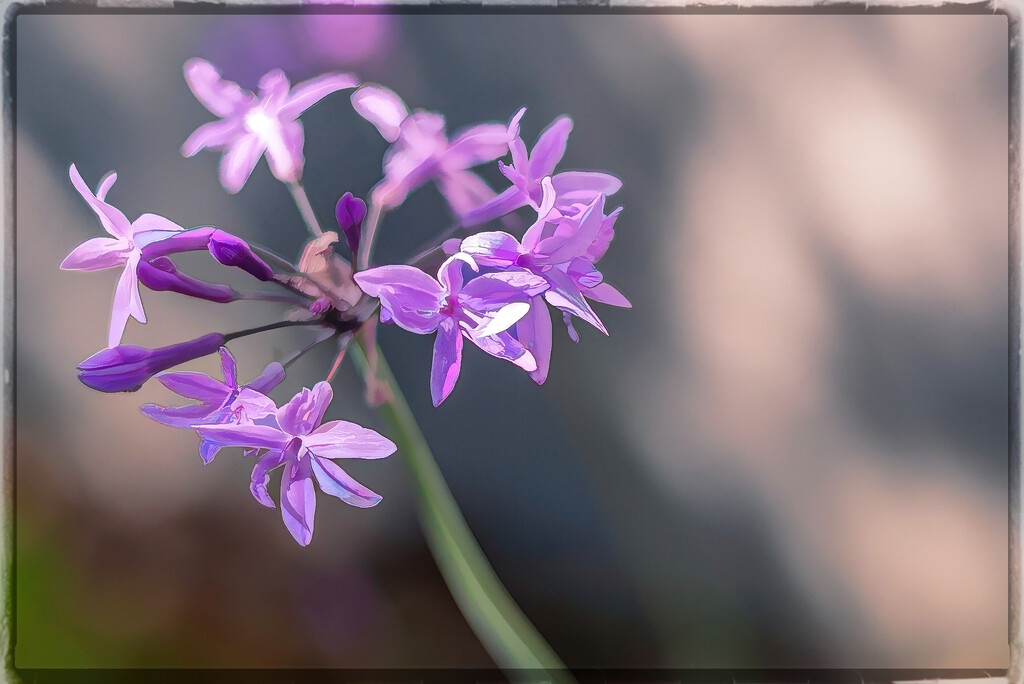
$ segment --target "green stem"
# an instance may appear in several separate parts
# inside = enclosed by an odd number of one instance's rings
[[[418,425],[381,352],[378,347],[377,378],[391,386],[393,398],[380,409],[391,428],[400,453],[404,458],[417,490],[421,520],[431,552],[457,604],[473,630],[495,662],[506,672],[529,670],[546,672],[546,677],[558,682],[573,682],[572,678],[565,666],[519,608],[495,574],[467,525]],[[366,358],[365,341],[357,335],[358,344],[353,349],[353,355],[365,374],[370,372]]]

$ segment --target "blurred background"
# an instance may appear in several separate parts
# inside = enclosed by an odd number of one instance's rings
[[[103,346],[116,272],[60,272],[62,257],[101,229],[66,177],[73,161],[91,186],[109,169],[120,175],[108,199],[131,217],[154,211],[186,226],[215,225],[292,256],[306,235],[287,192],[261,163],[242,192],[230,197],[218,185],[214,152],[183,160],[177,149],[194,128],[212,118],[187,90],[180,67],[191,56],[205,57],[250,89],[265,70],[282,66],[294,81],[343,69],[394,88],[411,106],[445,113],[450,132],[481,121],[505,121],[523,104],[528,144],[559,113],[576,122],[562,168],[609,169],[625,181],[613,204],[625,207],[601,271],[636,304],[632,311],[600,308],[611,337],[584,326],[577,346],[557,327],[551,379],[539,388],[521,371],[469,348],[457,391],[439,410],[429,402],[430,339],[385,326],[381,342],[475,536],[516,601],[569,666],[597,668],[768,667],[1001,668],[1007,662],[1008,254],[1007,22],[1004,16],[360,15],[108,15],[22,15],[16,19],[17,245],[16,667],[491,667],[432,563],[417,522],[412,488],[399,458],[352,464],[350,473],[385,497],[377,508],[362,511],[321,495],[313,544],[298,548],[274,512],[255,504],[248,491],[248,463],[229,450],[204,468],[194,434],[158,426],[138,413],[139,403],[176,398],[153,382],[134,395],[101,395],[78,383],[73,366]],[[306,185],[324,223],[343,191],[364,195],[379,178],[384,142],[338,92],[306,113]],[[153,346],[278,320],[279,304],[207,304],[144,291],[149,325],[130,324],[124,341]],[[384,222],[378,261],[402,261],[451,220],[434,188],[424,188]],[[305,341],[300,331],[232,342],[243,380]],[[363,402],[359,376],[345,363],[329,415],[385,429]],[[326,376],[333,350],[324,348],[291,367],[277,400]],[[199,277],[223,277],[201,254],[180,263]],[[191,366],[214,371],[210,358]]]

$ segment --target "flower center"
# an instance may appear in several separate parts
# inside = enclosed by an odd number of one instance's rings
[[[265,139],[273,135],[276,131],[278,123],[275,118],[269,116],[266,112],[261,109],[253,109],[245,115],[244,122],[247,129],[261,138]]]

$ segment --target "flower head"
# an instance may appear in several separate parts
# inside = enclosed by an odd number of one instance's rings
[[[446,134],[444,117],[439,114],[420,110],[411,113],[398,95],[389,89],[379,85],[363,85],[352,96],[353,106],[361,116],[371,122],[391,145],[384,157],[384,178],[372,191],[372,199],[383,208],[393,208],[402,204],[409,193],[431,180],[435,181],[457,216],[461,216],[473,208],[491,199],[495,194],[480,177],[467,169],[496,159],[507,153],[509,141],[507,127],[499,124],[483,124],[471,127],[458,134],[450,142]]]
[[[261,157],[266,154],[273,176],[285,182],[297,182],[302,175],[304,134],[298,118],[304,111],[335,91],[358,86],[358,79],[348,74],[327,74],[292,87],[280,68],[268,72],[259,81],[259,96],[222,77],[213,65],[201,59],[191,59],[184,66],[185,78],[194,95],[211,112],[221,119],[199,126],[182,145],[181,153],[189,158],[205,147],[224,151],[220,166],[220,180],[226,191],[236,193],[243,187]]]
[[[519,123],[526,110],[522,107],[513,118],[508,127],[509,147],[512,159],[511,167],[499,162],[500,170],[513,185],[495,197],[467,212],[462,218],[464,226],[473,226],[482,224],[528,205],[538,210],[543,200],[542,179],[550,177],[560,207],[577,203],[588,204],[599,195],[612,195],[621,188],[621,181],[610,174],[599,172],[567,171],[555,174],[554,169],[564,155],[569,134],[573,126],[572,120],[566,116],[556,118],[540,135],[529,154],[520,135]]]
[[[479,266],[466,254],[456,254],[443,263],[436,279],[416,268],[402,265],[384,266],[357,273],[354,278],[364,292],[381,300],[381,321],[395,323],[404,329],[419,334],[436,333],[431,373],[431,394],[434,405],[438,406],[452,392],[460,371],[464,337],[490,355],[507,360],[528,371],[536,370],[536,361],[530,351],[506,331],[528,312],[530,299],[544,291],[548,286],[544,279],[521,269],[478,275],[465,283],[462,266],[468,265],[475,271]]]
[[[102,226],[110,237],[99,237],[90,239],[75,248],[59,265],[62,270],[90,271],[119,267],[124,267],[116,288],[108,335],[108,347],[114,347],[120,342],[129,317],[133,317],[141,323],[146,323],[146,316],[143,308],[136,269],[142,257],[142,249],[148,244],[162,240],[185,229],[161,216],[147,213],[130,222],[120,210],[105,202],[106,195],[116,180],[116,173],[110,173],[101,180],[95,196],[88,187],[73,163],[68,171],[73,185],[90,206],[99,219]]]
[[[261,419],[258,423],[203,425],[195,427],[202,438],[217,447],[243,447],[268,451],[257,460],[252,472],[250,489],[255,499],[265,507],[276,507],[268,491],[270,471],[283,466],[280,495],[282,518],[288,530],[299,544],[305,546],[312,540],[315,506],[314,479],[323,492],[356,507],[372,507],[382,498],[355,480],[333,461],[344,458],[379,459],[396,452],[396,445],[376,432],[353,423],[339,420],[321,424],[333,394],[328,382],[319,382],[312,390],[304,388],[272,416]]]
[[[174,407],[164,407],[153,404],[145,404],[139,408],[144,415],[161,424],[177,428],[189,428],[199,425],[209,424],[250,422],[274,413],[278,407],[265,395],[285,378],[285,371],[280,363],[271,362],[258,377],[243,386],[239,384],[237,378],[237,366],[234,358],[225,346],[219,349],[223,382],[203,373],[186,371],[160,373],[156,377],[164,386],[183,397],[196,400],[201,403]],[[200,443],[200,456],[206,465],[212,461],[220,447],[204,439]]]

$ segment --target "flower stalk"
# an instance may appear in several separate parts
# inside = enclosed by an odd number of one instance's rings
[[[379,409],[390,427],[393,438],[413,480],[417,494],[420,518],[430,550],[460,610],[492,658],[505,671],[542,670],[556,682],[572,682],[573,678],[566,667],[516,604],[494,572],[472,534],[381,351],[378,346],[375,379],[390,386],[391,396]],[[360,334],[352,350],[354,359],[364,374],[370,373],[366,343]]]

